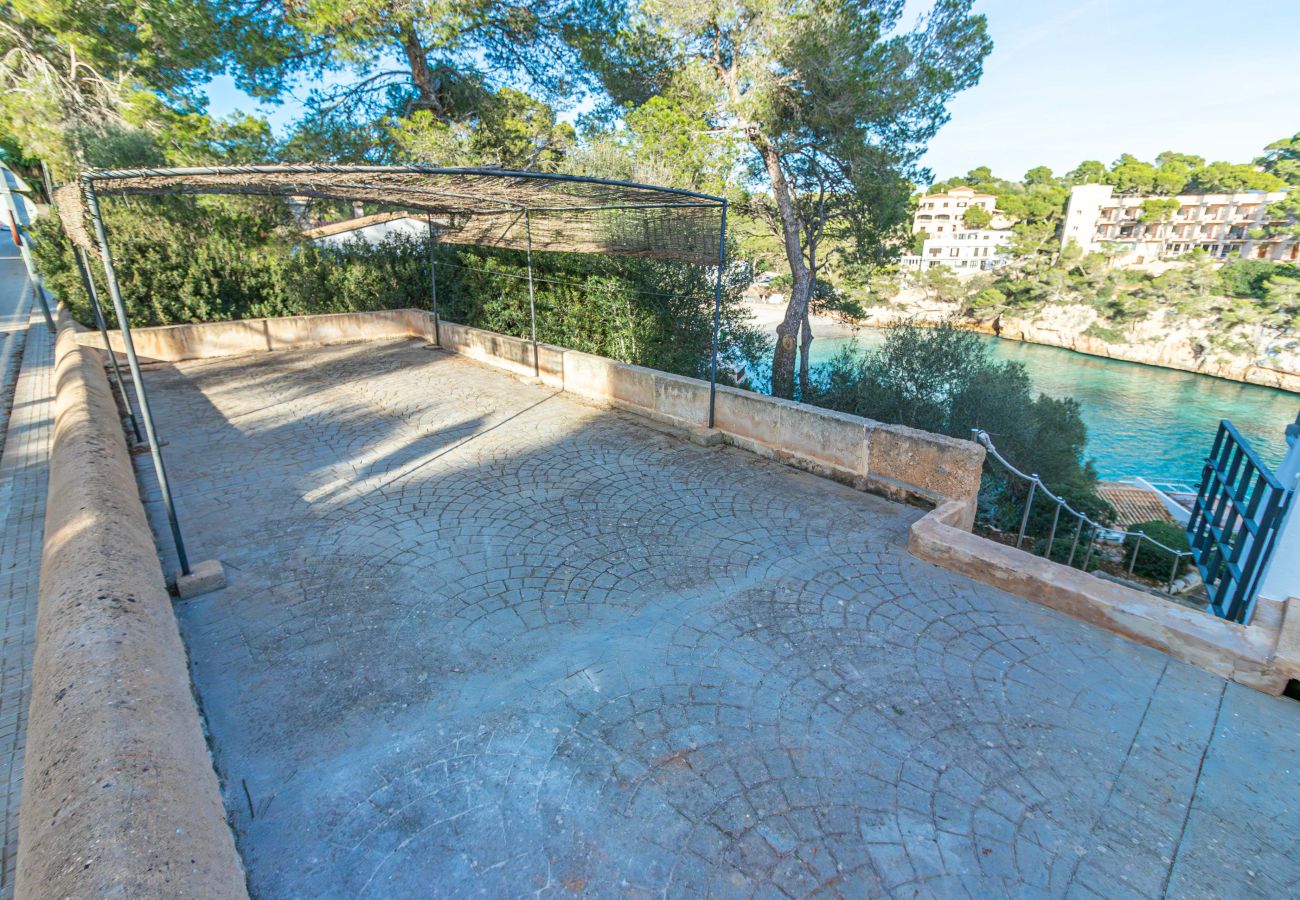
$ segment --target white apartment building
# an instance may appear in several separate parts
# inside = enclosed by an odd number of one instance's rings
[[[900,260],[900,266],[922,271],[940,265],[956,270],[959,275],[973,274],[995,268],[1006,260],[1003,248],[1011,241],[1010,222],[997,212],[994,195],[979,193],[968,187],[957,187],[943,193],[926,195],[919,200],[913,219],[912,235],[926,233],[920,255],[905,255]],[[980,207],[993,216],[989,229],[971,229],[964,224],[964,215],[971,207]]]
[[[1177,257],[1200,248],[1215,259],[1252,258],[1294,261],[1300,259],[1300,241],[1281,237],[1254,239],[1250,233],[1269,223],[1268,206],[1286,197],[1285,192],[1246,191],[1228,194],[1185,194],[1170,198],[1178,201],[1179,209],[1165,222],[1141,222],[1143,201],[1151,198],[1138,195],[1116,195],[1110,185],[1090,184],[1073,187],[1069,198],[1062,234],[1062,246],[1073,240],[1087,253],[1109,251],[1117,264],[1140,265]]]
[[[999,228],[1006,227],[1006,222],[998,223],[996,212],[996,199],[993,195],[979,193],[968,187],[955,187],[948,192],[926,195],[919,200],[913,219],[912,235],[923,231],[932,236],[942,235],[964,230],[963,219],[965,212],[972,207],[980,207],[996,217],[992,227]]]
[[[966,229],[955,233],[948,232],[925,239],[920,255],[906,255],[900,258],[900,265],[905,268],[923,270],[942,265],[955,270],[958,275],[971,275],[996,268],[1007,261],[1005,248],[1012,238],[1011,230],[977,229]]]

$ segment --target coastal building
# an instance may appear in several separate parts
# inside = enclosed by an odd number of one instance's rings
[[[362,240],[375,247],[399,233],[422,241],[428,237],[428,222],[404,212],[392,212],[360,216],[350,219],[328,223],[304,230],[302,236],[321,246],[338,248],[351,241]],[[446,225],[446,219],[439,218],[435,225]]]
[[[934,236],[966,230],[963,220],[965,214],[970,208],[978,207],[996,217],[991,227],[1004,228],[1009,222],[997,222],[996,199],[992,194],[977,193],[972,188],[961,186],[942,193],[930,194],[919,199],[913,219],[911,234],[925,233]]]
[[[1011,242],[1012,232],[1008,229],[966,229],[928,237],[924,241],[919,255],[906,255],[900,258],[900,266],[920,271],[941,265],[956,270],[959,275],[972,274],[996,268],[1007,261],[1006,247]]]
[[[941,265],[956,270],[960,274],[972,274],[994,268],[1006,261],[1003,249],[1011,240],[1010,220],[997,212],[995,195],[976,192],[971,188],[963,186],[940,193],[925,195],[918,201],[912,224],[912,235],[925,235],[919,255],[904,255],[899,262],[905,268],[922,270]],[[987,228],[971,228],[964,223],[965,215],[971,208],[980,208],[992,216]]]
[[[1263,236],[1260,231],[1270,220],[1267,207],[1285,198],[1285,192],[1248,191],[1214,194],[1189,194],[1156,198],[1139,195],[1116,194],[1112,186],[1096,184],[1074,186],[1069,197],[1062,235],[1062,246],[1073,241],[1087,253],[1108,252],[1119,265],[1143,265],[1170,259],[1199,249],[1218,259],[1251,258],[1293,261],[1300,259],[1300,243],[1293,238]],[[1179,206],[1157,221],[1143,221],[1143,203],[1150,199],[1175,200]]]

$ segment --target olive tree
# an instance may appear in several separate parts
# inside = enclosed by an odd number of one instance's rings
[[[789,303],[779,326],[772,367],[772,393],[793,396],[797,350],[802,346],[805,370],[811,335],[807,318],[819,271],[835,253],[874,263],[890,259],[905,243],[911,179],[923,175],[917,163],[927,143],[947,119],[947,101],[980,78],[983,60],[991,48],[983,16],[970,14],[971,0],[938,0],[910,31],[902,28],[903,0],[701,0],[690,4],[672,0],[645,0],[633,13],[614,58],[605,60],[606,87],[618,102],[636,104],[653,95],[685,95],[705,105],[710,130],[731,132],[742,140],[744,171],[756,187],[752,209],[780,240],[792,279]]]

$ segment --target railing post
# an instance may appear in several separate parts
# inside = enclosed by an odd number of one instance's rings
[[[440,321],[437,292],[435,248],[435,233],[432,213],[426,216],[428,233],[427,238],[427,251],[429,260],[430,280],[431,311],[433,319],[435,338],[434,345],[441,348],[440,335]]]
[[[111,365],[112,378],[130,422],[136,443],[142,443],[143,437],[128,395],[118,361],[109,339],[107,325],[83,248],[73,243],[74,254],[83,284],[91,305],[96,324],[104,343],[106,355]]]
[[[1097,530],[1095,526],[1091,529],[1087,551],[1082,566],[1082,571],[1087,572],[1089,564],[1095,548]]]
[[[1177,552],[1174,556],[1167,585],[1167,593],[1172,594],[1174,581],[1176,580],[1179,564],[1182,558],[1183,554]]]
[[[1053,548],[1063,501],[1058,499],[1051,526],[1045,556],[1050,561],[1052,558]]]
[[[1142,531],[1135,532],[1137,537],[1131,559],[1128,568],[1128,572],[1129,576],[1134,575],[1135,565],[1144,535]]]
[[[1030,514],[1039,480],[1037,473],[1033,473],[1031,477],[1030,487],[1021,521],[1015,546],[1018,550],[1022,545],[1026,532]]]
[[[716,386],[719,346],[720,316],[724,275],[726,266],[726,251],[727,201],[722,204],[719,244],[718,270],[716,274],[712,333],[710,349],[710,386],[708,420],[708,426],[711,430],[715,425]]]
[[[1071,567],[1077,550],[1083,523],[1083,517],[1078,517],[1076,527],[1070,552],[1066,565]]]

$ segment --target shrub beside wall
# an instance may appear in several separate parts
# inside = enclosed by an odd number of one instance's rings
[[[281,202],[265,198],[172,198],[161,202],[111,201],[105,211],[117,272],[133,326],[149,326],[264,317],[431,307],[428,249],[424,241],[397,234],[376,248],[359,240],[334,249],[301,242]],[[534,253],[538,338],[543,341],[683,375],[704,375],[709,354],[716,268],[573,253]],[[444,318],[516,337],[530,336],[527,269],[523,252],[441,244],[436,250],[439,308]],[[750,325],[739,298],[749,280],[740,266],[726,274],[722,316],[723,383],[737,383],[746,364],[766,358],[768,340]],[[75,317],[85,325],[94,323],[70,246],[52,216],[37,226],[40,262],[52,290],[68,303]],[[98,265],[93,274],[107,299]]]

